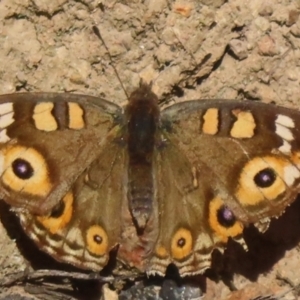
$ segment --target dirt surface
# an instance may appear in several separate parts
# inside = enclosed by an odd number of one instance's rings
[[[140,78],[153,82],[153,88],[159,97],[162,105],[192,99],[207,98],[252,99],[299,108],[300,52],[300,1],[283,0],[263,1],[220,0],[184,1],[151,0],[145,1],[117,1],[19,0],[0,0],[0,63],[0,94],[29,91],[68,92],[99,96],[116,103],[125,104],[127,98],[112,67],[114,65],[128,94],[138,86]],[[203,299],[253,299],[260,296],[275,295],[284,299],[297,299],[297,291],[286,292],[294,285],[300,284],[300,251],[298,247],[300,222],[300,204],[294,203],[286,216],[274,221],[266,235],[262,237],[250,229],[245,238],[250,245],[248,254],[231,255],[229,248],[228,257],[234,275],[233,282],[238,291],[233,292],[220,280],[206,279]],[[2,279],[14,272],[25,270],[31,265],[24,256],[24,244],[28,242],[4,206],[1,210],[1,219],[6,226],[0,229],[0,258]],[[112,57],[112,62],[105,48],[91,29],[94,24],[98,27]],[[39,268],[50,267],[46,256],[44,265],[40,263]]]

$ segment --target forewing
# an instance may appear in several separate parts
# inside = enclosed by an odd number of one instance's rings
[[[234,212],[239,219],[246,222],[255,222],[263,218],[281,214],[286,206],[292,202],[299,191],[299,159],[300,137],[299,129],[300,121],[300,112],[273,105],[247,101],[241,102],[227,101],[194,101],[172,106],[162,112],[162,125],[167,148],[169,144],[176,145],[189,162],[191,167],[195,168],[199,182],[205,180],[208,171],[212,176],[211,189],[214,196],[219,195],[222,199]],[[203,172],[203,165],[207,166],[207,171]]]
[[[121,110],[118,106],[100,99],[92,97],[67,94],[28,93],[22,94],[2,95],[0,101],[0,197],[10,204],[15,207],[23,207],[36,214],[44,214],[49,211],[64,197],[76,180],[91,163],[105,151],[105,147],[119,134],[120,124],[116,121],[121,114]]]

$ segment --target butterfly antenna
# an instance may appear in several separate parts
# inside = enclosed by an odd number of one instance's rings
[[[195,66],[196,64],[195,70],[197,70],[201,69],[202,65],[203,67],[207,61],[211,58],[211,54],[209,54],[205,55],[203,59],[199,62],[197,62],[197,60],[195,56],[189,51],[188,50],[185,46],[183,42],[181,41],[179,37],[176,33],[174,29],[172,29],[174,35],[184,51],[189,54],[192,59],[193,61],[194,59]],[[190,78],[192,75],[191,73]]]
[[[112,55],[111,55],[109,50],[104,40],[101,35],[99,30],[98,27],[94,26],[92,28],[95,34],[101,41],[107,52],[111,62],[113,63],[111,64],[114,71],[123,90],[127,98],[128,100],[129,98],[129,96],[124,86],[116,68],[113,62]]]

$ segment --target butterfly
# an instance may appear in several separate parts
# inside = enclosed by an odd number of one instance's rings
[[[164,275],[169,264],[175,265],[181,277],[203,273],[211,265],[211,254],[216,249],[223,250],[230,238],[244,245],[243,228],[251,222],[261,230],[266,230],[270,217],[279,216],[295,198],[300,189],[300,111],[273,105],[249,101],[201,100],[181,102],[160,110],[157,97],[153,92],[150,84],[141,82],[139,87],[130,95],[128,104],[124,108],[100,98],[82,95],[42,93],[23,93],[0,96],[0,197],[14,209],[26,234],[44,251],[57,260],[84,269],[100,271],[108,264],[110,254],[114,253],[118,264],[132,268],[144,273]]]

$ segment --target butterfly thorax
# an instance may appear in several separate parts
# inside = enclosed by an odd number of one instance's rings
[[[129,178],[128,193],[129,207],[138,233],[142,233],[145,228],[153,209],[153,198],[154,192],[153,183],[152,166],[153,152],[155,144],[156,131],[159,117],[158,98],[151,90],[151,86],[145,84],[141,84],[140,88],[133,92],[130,97],[128,106],[126,108],[127,127],[128,163],[128,180]]]

